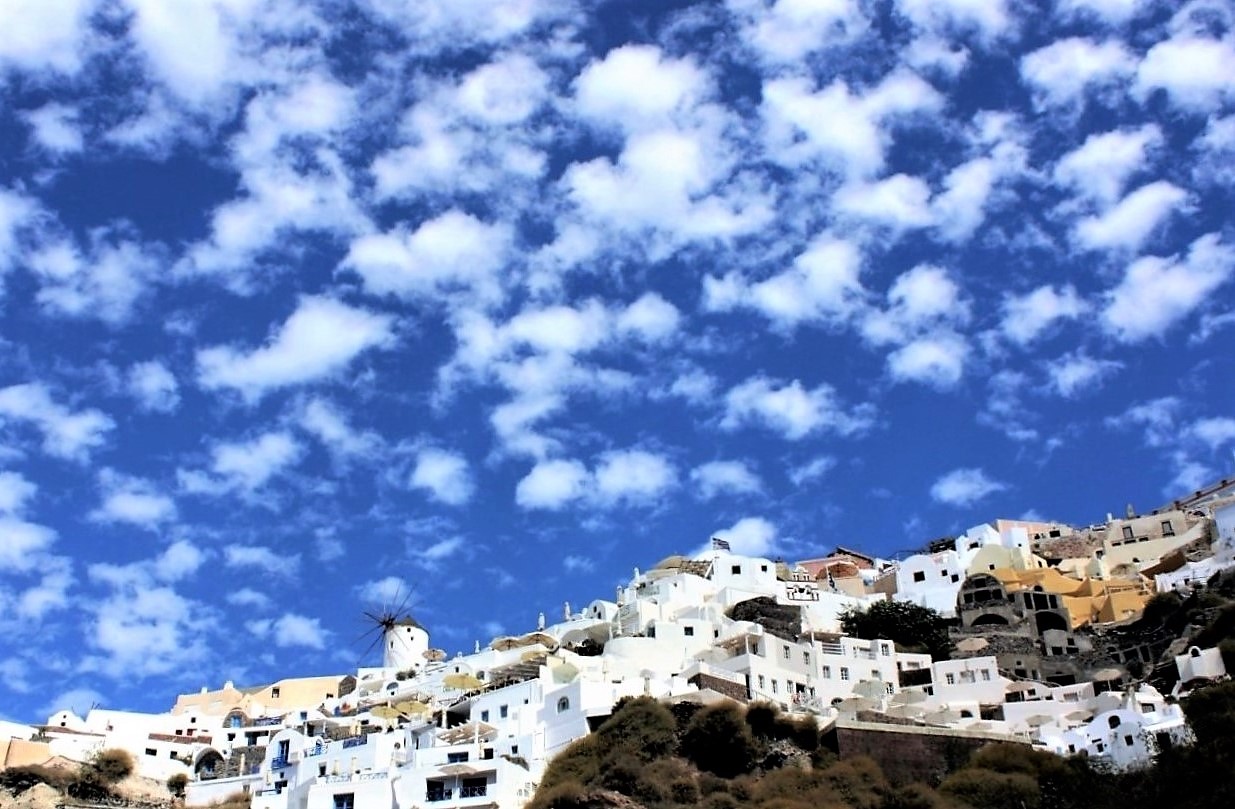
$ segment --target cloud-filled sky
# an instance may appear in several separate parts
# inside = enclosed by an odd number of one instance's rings
[[[1131,502],[1145,511],[1233,470],[1235,443],[1235,6],[1216,0],[735,0],[693,3],[543,0],[5,0],[0,18],[0,716],[41,721],[54,707],[164,709],[179,690],[351,669],[367,658],[360,613],[406,593],[437,644],[453,652],[611,592],[631,570],[724,534],[742,552],[808,558],[842,543],[889,555],[996,517],[1034,516],[1088,525]]]

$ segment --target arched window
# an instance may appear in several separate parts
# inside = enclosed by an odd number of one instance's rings
[[[568,711],[570,708],[570,702],[568,697],[562,696],[557,703],[557,712],[562,713]]]
[[[1111,716],[1108,720],[1109,727],[1113,729],[1118,727],[1121,723],[1120,717],[1116,716]]]

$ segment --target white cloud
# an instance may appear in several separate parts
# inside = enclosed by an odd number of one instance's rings
[[[269,391],[283,387],[311,382],[338,375],[361,354],[373,348],[389,346],[391,339],[392,318],[363,309],[350,307],[334,299],[313,295],[300,298],[295,312],[272,334],[267,346],[245,353],[227,345],[200,350],[197,355],[199,384],[208,389],[229,388],[239,391],[249,400],[256,401]]]
[[[304,449],[288,432],[277,431],[264,434],[247,442],[219,443],[212,450],[211,474],[194,471],[179,470],[178,475],[182,486],[189,492],[216,495],[232,491],[250,493],[262,487],[274,476],[300,459]]]
[[[247,622],[246,627],[251,633],[262,639],[268,639],[280,648],[305,648],[319,650],[324,649],[327,641],[331,638],[331,633],[322,627],[320,620],[294,613],[285,613],[276,619],[259,619]]]
[[[769,155],[782,164],[795,168],[816,160],[839,175],[856,178],[873,176],[884,166],[884,153],[892,138],[892,123],[900,117],[935,112],[943,106],[942,96],[920,77],[906,71],[891,73],[864,95],[854,95],[845,81],[837,79],[825,88],[813,92],[810,82],[801,78],[778,78],[764,82],[762,110],[765,127],[765,146]]]
[[[1155,230],[1171,212],[1184,206],[1188,196],[1187,192],[1166,181],[1158,181],[1141,187],[1131,192],[1117,204],[1102,214],[1081,219],[1076,226],[1076,235],[1079,242],[1090,249],[1116,249],[1135,250],[1154,234]]]
[[[1082,145],[1064,155],[1055,166],[1053,176],[1056,182],[1072,187],[1075,192],[1107,206],[1119,199],[1128,179],[1135,174],[1146,169],[1149,153],[1161,147],[1164,141],[1162,133],[1157,125],[1150,123],[1135,129],[1125,129],[1089,135]]]
[[[672,463],[663,455],[642,450],[635,449],[609,452],[602,455],[594,472],[595,496],[605,505],[653,503],[669,490],[677,486],[677,472]]]
[[[989,478],[981,468],[958,468],[942,476],[931,486],[930,495],[936,502],[959,507],[968,506],[996,492],[1007,489],[1007,485]]]
[[[121,523],[156,531],[161,524],[177,519],[177,509],[173,499],[157,490],[155,486],[148,481],[123,475],[110,470],[104,470],[100,474],[100,487],[103,495],[101,505],[88,515],[92,521],[112,524]]]
[[[799,487],[806,483],[819,479],[836,466],[836,458],[825,455],[817,457],[806,463],[789,470],[788,476],[793,485]]]
[[[1028,345],[1059,321],[1077,318],[1087,310],[1086,305],[1070,284],[1059,289],[1050,285],[1043,285],[1023,295],[1005,297],[1002,306],[1003,317],[999,328],[1007,338],[1019,345]]]
[[[0,570],[9,571],[30,571],[42,558],[42,552],[46,551],[57,539],[57,532],[45,526],[27,522],[16,517],[0,516],[0,537],[4,538],[0,545]]]
[[[410,599],[414,589],[407,581],[397,576],[388,576],[383,578],[368,581],[356,588],[357,595],[370,604],[386,609],[395,610],[404,608]]]
[[[1163,89],[1178,106],[1199,110],[1216,109],[1223,101],[1235,95],[1235,45],[1229,37],[1223,40],[1183,35],[1155,44],[1147,53],[1137,71],[1136,88],[1143,97],[1156,89]]]
[[[603,453],[592,472],[580,461],[560,459],[540,461],[516,486],[516,503],[524,509],[558,510],[573,502],[585,502],[600,508],[613,508],[619,506],[648,506],[656,504],[663,495],[678,484],[677,471],[671,461],[663,455],[639,449],[628,449]]]
[[[1014,22],[1003,0],[897,0],[896,5],[899,11],[919,27],[933,32],[956,31],[974,31],[985,39],[994,39],[1008,32]]]
[[[1069,105],[1079,100],[1089,87],[1109,85],[1131,75],[1136,65],[1134,56],[1117,40],[1098,42],[1087,38],[1074,37],[1056,41],[1023,57],[1021,61],[1021,76],[1035,91],[1035,97],[1040,104],[1051,106]]]
[[[122,569],[105,565],[94,565],[88,570],[91,578],[112,588],[108,595],[90,606],[92,617],[87,630],[87,643],[99,653],[82,660],[82,668],[87,671],[99,671],[110,677],[132,682],[166,674],[191,670],[210,659],[211,653],[204,636],[217,619],[211,609],[176,592],[172,587],[155,583],[143,571]]]
[[[81,318],[97,318],[111,325],[123,325],[128,321],[134,308],[158,274],[161,265],[157,252],[148,246],[125,240],[106,230],[92,232],[87,252],[68,240],[49,240],[28,256],[27,263],[40,285],[36,298],[44,310],[52,314]]]
[[[873,344],[903,343],[944,326],[964,324],[969,318],[969,304],[963,297],[961,288],[944,268],[924,264],[916,266],[897,277],[887,292],[888,308],[870,311],[862,325],[863,336]]]
[[[170,545],[153,561],[153,570],[155,577],[162,581],[173,582],[189,577],[196,573],[208,558],[208,554],[192,542],[187,540],[178,540]]]
[[[289,578],[293,578],[298,574],[301,558],[299,554],[291,554],[281,553],[265,546],[253,545],[230,544],[223,547],[223,560],[227,567],[236,568],[255,568],[271,575]]]
[[[968,344],[956,333],[941,332],[918,338],[902,346],[889,354],[887,360],[889,374],[896,381],[920,382],[942,389],[954,386],[963,375],[964,365],[969,353]]]
[[[516,485],[516,502],[521,508],[556,510],[581,497],[584,493],[589,482],[589,472],[580,461],[556,459],[538,462],[528,474]]]
[[[0,279],[17,261],[20,255],[19,245],[21,233],[38,220],[41,209],[37,202],[26,194],[0,188]],[[4,287],[0,284],[0,296]]]
[[[655,342],[664,340],[673,335],[679,328],[681,316],[677,308],[656,293],[648,292],[632,303],[617,315],[615,324],[618,332],[635,334],[647,342]]]
[[[228,603],[236,606],[258,610],[268,610],[274,602],[266,594],[250,588],[242,588],[227,594],[226,599]]]
[[[6,420],[29,423],[36,427],[43,435],[42,450],[49,455],[70,460],[85,461],[91,451],[103,446],[107,435],[115,426],[115,422],[99,410],[90,409],[74,412],[55,402],[46,386],[38,382],[14,385],[0,390],[0,427]]]
[[[8,65],[33,72],[49,69],[65,73],[73,73],[80,69],[87,50],[83,46],[82,40],[87,27],[87,18],[94,6],[94,0],[9,0],[4,13],[5,23],[0,29],[0,66]]]
[[[1103,328],[1121,342],[1133,343],[1164,334],[1172,325],[1187,316],[1228,280],[1235,269],[1235,251],[1221,242],[1218,234],[1208,234],[1192,242],[1185,257],[1173,256],[1169,257],[1147,256],[1136,260],[1128,266],[1120,283],[1105,294],[1105,305],[1101,315]]]
[[[77,109],[53,102],[26,113],[22,116],[31,128],[34,140],[44,149],[56,155],[80,152],[83,148],[83,135],[80,131]]]
[[[691,480],[696,486],[700,497],[707,500],[726,494],[754,494],[762,491],[763,485],[758,475],[742,461],[711,461],[696,467],[690,473]]]
[[[902,174],[897,174],[879,181],[851,183],[841,188],[833,198],[834,209],[840,213],[897,230],[925,227],[933,222],[933,217],[930,207],[930,189],[922,179]]]
[[[728,0],[727,6],[743,23],[742,35],[767,62],[796,64],[809,54],[851,42],[868,30],[869,22],[856,0],[777,0],[769,5],[759,0]]]
[[[1188,434],[1197,439],[1215,451],[1223,445],[1228,443],[1235,442],[1235,419],[1228,417],[1211,417],[1197,420],[1187,427]]]
[[[575,555],[568,555],[562,558],[562,568],[569,572],[589,572],[595,569],[595,563],[590,559],[586,557]]]
[[[446,560],[458,554],[475,550],[462,536],[454,536],[438,540],[423,548],[415,547],[409,544],[408,552],[412,557],[413,563],[422,568],[432,571],[439,569]]]
[[[628,44],[609,51],[601,60],[590,63],[581,72],[575,83],[577,108],[582,117],[606,124],[634,129],[657,125],[673,115],[693,107],[708,92],[708,80],[704,73],[692,60],[667,58],[656,46]]]
[[[763,517],[747,517],[741,519],[731,527],[714,531],[712,536],[729,542],[731,552],[741,555],[760,557],[770,557],[778,548],[778,532],[776,526]],[[709,544],[704,550],[711,549]]]
[[[433,499],[446,504],[457,506],[466,503],[472,496],[475,486],[466,458],[458,453],[436,448],[425,448],[418,453],[416,463],[409,480],[411,486],[429,492]]]
[[[320,398],[314,398],[306,403],[300,415],[300,426],[320,440],[334,454],[341,457],[366,456],[372,453],[381,446],[382,440],[376,433],[368,431],[357,432],[348,422],[345,415],[333,402]]]
[[[140,408],[149,412],[168,413],[175,411],[180,403],[179,387],[175,376],[161,361],[153,360],[135,364],[130,368],[128,376],[129,391],[137,400]]]
[[[39,487],[18,473],[9,471],[0,471],[0,514],[15,515],[23,512],[26,502],[34,497]]]
[[[499,272],[506,263],[513,236],[511,229],[503,223],[487,224],[467,213],[451,210],[421,224],[412,232],[400,225],[388,233],[367,234],[353,241],[341,266],[359,273],[368,292],[378,295],[393,295],[408,299],[466,292],[469,302],[489,305],[500,301],[502,287]]]
[[[1052,386],[1059,395],[1069,398],[1097,389],[1109,377],[1124,367],[1119,361],[1097,359],[1080,352],[1074,352],[1047,363],[1046,369]]]
[[[844,322],[861,307],[865,291],[860,280],[862,253],[854,243],[824,233],[812,240],[803,252],[794,258],[791,267],[762,281],[749,285],[735,272],[720,278],[709,276],[704,279],[704,309],[711,311],[727,311],[739,306],[746,306],[759,311],[781,328],[790,329],[803,322]]]
[[[1131,20],[1144,10],[1152,5],[1152,0],[1059,0],[1057,7],[1060,13],[1066,17],[1094,16],[1111,25],[1121,25]]]
[[[799,440],[817,431],[828,431],[843,435],[850,435],[864,431],[872,424],[872,413],[868,407],[860,406],[847,414],[837,400],[834,389],[825,383],[807,391],[798,379],[782,384],[777,380],[757,375],[729,390],[725,397],[725,411],[720,427],[731,431],[753,423],[779,433],[786,439]]]

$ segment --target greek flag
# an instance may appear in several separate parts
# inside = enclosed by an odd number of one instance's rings
[[[728,551],[732,550],[728,541],[715,537],[711,539],[713,549],[718,549]]]

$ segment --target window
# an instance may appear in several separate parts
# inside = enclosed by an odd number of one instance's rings
[[[480,713],[480,722],[488,722],[490,714],[489,710],[482,710]]]
[[[961,683],[975,683],[975,673],[972,671],[962,671],[961,674]]]
[[[981,670],[982,681],[991,681],[991,672],[987,669]]]
[[[925,582],[926,575],[924,571],[915,571],[913,574],[913,582]]]
[[[827,665],[822,667],[822,677],[826,679],[831,679],[832,676],[831,667]]]
[[[787,645],[783,645],[783,656],[786,660],[790,659],[790,647]]]
[[[1132,735],[1125,735],[1124,738],[1125,745],[1130,747],[1134,745],[1134,740]]]
[[[157,756],[157,750],[153,748],[145,748],[144,752],[146,756],[150,756],[152,757]]]
[[[499,717],[504,719],[508,717],[508,705],[501,705],[499,708]]]
[[[1108,724],[1111,729],[1117,728],[1121,723],[1120,717],[1116,716],[1111,716],[1108,720]]]
[[[694,627],[688,626],[684,628],[684,635],[688,637],[694,636]]]
[[[468,762],[469,757],[469,753],[465,751],[460,752],[449,752],[447,755],[447,762],[453,764]]]
[[[1133,530],[1131,526],[1123,526],[1122,530],[1122,534],[1124,538],[1129,540],[1133,538],[1134,534]]]
[[[557,703],[557,712],[562,713],[568,711],[570,708],[570,702],[568,697],[561,697]]]
[[[1174,532],[1172,524],[1170,520],[1166,520],[1161,523],[1162,534],[1165,536],[1173,536]]]
[[[890,656],[890,645],[886,643],[882,643],[880,646],[880,654],[883,656]]]
[[[327,769],[325,764],[320,764],[318,767],[318,773],[319,777],[325,777],[327,773]]]
[[[810,663],[810,653],[807,651],[803,651],[803,664],[809,667]]]
[[[955,675],[952,673],[947,673],[946,676],[946,683],[949,685],[955,685]]]
[[[771,690],[773,694],[778,693],[778,681],[774,678],[771,682]]]
[[[849,680],[850,676],[849,669],[846,667],[840,667],[840,680],[845,681]]]
[[[766,685],[765,676],[761,674],[758,677],[758,685],[760,690],[764,689]]]
[[[333,796],[333,809],[354,809],[355,802],[354,797],[354,793],[341,793]]]
[[[741,565],[733,565],[731,568],[731,574],[736,575],[741,575]]]
[[[277,686],[271,688],[271,697],[276,699],[280,698],[281,692],[280,688]]]
[[[885,693],[891,696],[894,692],[894,688],[893,684],[889,682],[890,683],[885,683]]]

